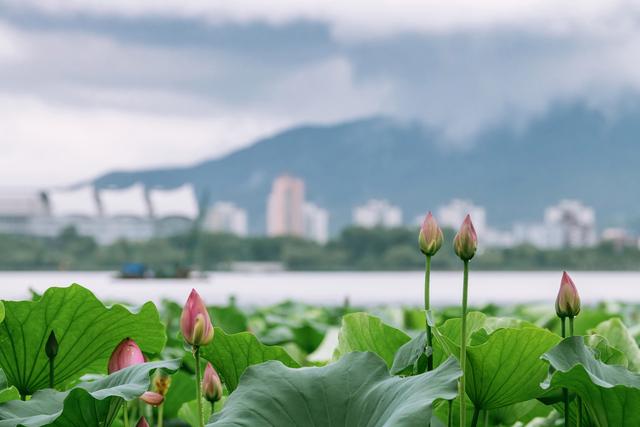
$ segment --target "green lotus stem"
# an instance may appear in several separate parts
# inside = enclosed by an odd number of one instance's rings
[[[484,427],[489,427],[489,410],[485,410],[484,415]]]
[[[49,388],[53,389],[54,387],[55,382],[54,381],[54,360],[55,359],[51,358],[49,360]]]
[[[562,388],[563,397],[564,403],[564,422],[565,427],[568,427],[570,424],[569,400],[568,392],[568,388]],[[566,336],[566,317],[561,317],[561,332],[563,340]],[[571,320],[571,329],[573,329],[573,323]]]
[[[577,401],[578,407],[578,415],[577,426],[580,427],[582,426],[582,398],[578,397]],[[570,316],[569,319],[569,336],[574,336],[574,316]]]
[[[157,427],[163,427],[163,417],[164,407],[164,403],[158,406],[157,423]]]
[[[480,408],[478,407],[474,407],[473,417],[472,418],[471,427],[477,427],[477,423],[478,423],[480,412]]]
[[[430,309],[430,280],[431,260],[431,256],[427,255],[426,258],[425,272],[424,285],[424,300],[425,312],[428,312]],[[427,313],[425,313],[426,337],[426,344],[427,348],[431,348],[431,354],[427,354],[427,371],[431,371],[433,368],[433,358],[432,337],[432,333],[431,328],[429,324]]]
[[[462,307],[461,332],[460,362],[462,371],[462,375],[460,378],[460,426],[466,426],[466,399],[465,382],[466,360],[466,321],[467,311],[468,289],[468,269],[469,261],[465,259],[464,264],[463,286]]]
[[[202,401],[202,384],[201,386],[202,378],[200,362],[200,347],[194,345],[192,349],[195,360],[196,391],[196,395],[198,412],[198,418],[200,427],[204,427],[204,415]]]
[[[452,427],[452,421],[453,409],[452,404],[453,406],[453,400],[449,400],[448,403],[448,421],[447,425],[448,427]]]
[[[583,417],[582,398],[580,397],[578,397],[578,427],[582,427],[583,423]]]
[[[124,427],[129,427],[128,407],[128,406],[126,401],[125,400],[123,407],[123,411]]]
[[[574,336],[574,318],[575,317],[571,316],[569,318],[569,323],[570,327],[569,336]]]

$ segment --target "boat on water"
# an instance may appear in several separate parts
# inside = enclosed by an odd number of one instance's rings
[[[142,263],[125,263],[120,270],[117,277],[121,279],[187,279],[191,278],[192,274],[191,268],[179,265],[154,269]]]

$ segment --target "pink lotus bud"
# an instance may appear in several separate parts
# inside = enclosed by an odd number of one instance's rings
[[[193,288],[183,309],[180,321],[181,330],[185,340],[189,344],[193,346],[201,346],[209,344],[213,338],[214,330],[206,307],[204,302],[196,291]]]
[[[477,249],[477,235],[469,215],[467,215],[459,231],[454,238],[454,250],[457,256],[464,261],[468,261],[474,257]]]
[[[145,361],[143,354],[137,344],[131,338],[126,338],[116,347],[111,356],[108,363],[108,372],[110,374],[133,365],[144,363]]]
[[[136,427],[149,427],[148,421],[147,423],[145,416],[141,417],[136,425]]]
[[[419,246],[422,253],[427,256],[432,256],[436,254],[441,247],[443,242],[443,234],[435,219],[429,211],[424,220],[419,233]]]
[[[206,399],[210,402],[214,402],[219,401],[222,397],[223,393],[222,384],[218,375],[211,363],[207,363],[204,374],[202,385],[203,393]]]
[[[140,399],[146,403],[153,406],[157,406],[162,404],[164,400],[164,396],[160,394],[155,392],[147,391],[140,396]]]
[[[561,318],[570,317],[574,317],[579,314],[581,306],[580,298],[576,287],[569,275],[565,272],[563,272],[560,288],[558,293],[555,306],[557,315]]]

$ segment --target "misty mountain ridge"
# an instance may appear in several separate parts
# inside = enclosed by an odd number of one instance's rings
[[[124,187],[140,182],[148,186],[174,187],[190,182],[200,195],[207,190],[210,204],[220,200],[232,201],[248,211],[251,232],[262,232],[265,228],[266,201],[273,179],[285,172],[305,179],[307,199],[329,211],[332,231],[338,230],[351,222],[352,208],[372,198],[383,198],[402,207],[405,223],[412,223],[414,218],[455,198],[466,198],[486,208],[488,221],[492,226],[505,227],[517,221],[540,221],[546,208],[564,198],[576,198],[595,208],[599,226],[625,224],[634,227],[640,217],[640,169],[637,164],[640,157],[640,108],[628,109],[613,118],[580,105],[568,105],[553,108],[524,127],[516,130],[509,126],[497,126],[478,135],[471,144],[463,148],[449,146],[440,134],[415,122],[398,121],[384,117],[374,117],[326,126],[299,126],[260,140],[248,147],[219,158],[184,167],[108,173],[93,180],[97,187]]]

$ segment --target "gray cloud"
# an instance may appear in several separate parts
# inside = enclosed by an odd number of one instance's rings
[[[98,170],[137,166],[110,153],[113,144],[131,148],[142,156],[154,143],[163,147],[143,160],[144,166],[193,161],[246,145],[259,136],[303,122],[331,122],[375,114],[387,114],[402,118],[419,119],[458,144],[472,143],[476,135],[494,126],[522,127],[557,103],[578,101],[615,115],[625,97],[640,90],[640,31],[636,22],[639,15],[636,5],[622,0],[607,2],[585,1],[579,8],[561,9],[552,1],[509,2],[496,0],[481,3],[462,0],[446,3],[402,1],[393,7],[360,2],[320,3],[306,1],[248,2],[144,1],[0,1],[0,111],[13,121],[0,126],[12,146],[0,169],[10,170],[8,162],[25,162],[44,146],[72,151],[75,144],[90,140],[102,155],[95,159],[88,150],[78,149],[76,161],[98,162]],[[64,180],[91,173],[96,167],[73,173],[48,165],[52,173]],[[33,170],[11,172],[32,177]],[[455,13],[464,6],[466,14]]]

